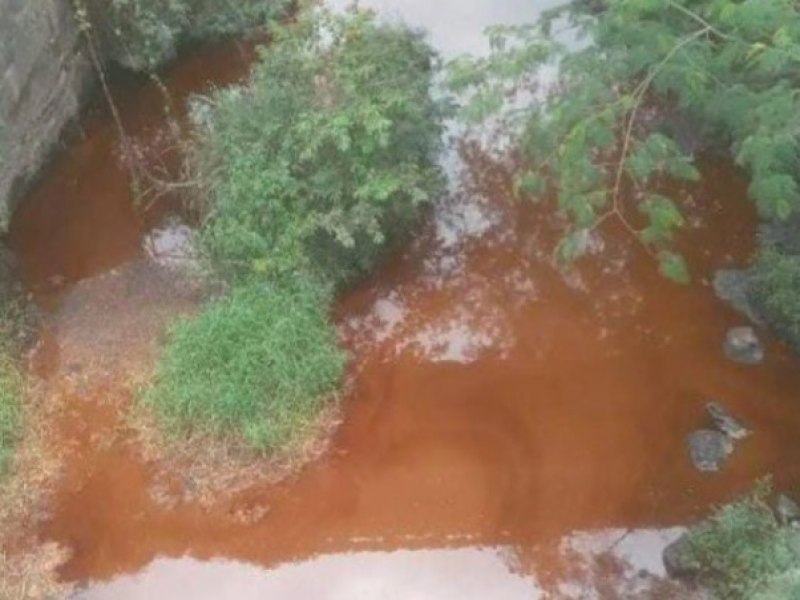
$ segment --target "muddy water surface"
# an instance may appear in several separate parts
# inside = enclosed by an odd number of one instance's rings
[[[660,279],[650,259],[623,233],[610,226],[596,242],[594,255],[565,274],[551,267],[551,248],[559,227],[542,208],[514,205],[506,172],[467,147],[458,191],[437,205],[417,241],[339,303],[337,314],[342,340],[352,354],[352,392],[330,453],[280,485],[257,485],[207,510],[189,500],[167,507],[154,499],[152,465],[143,461],[117,412],[131,397],[131,380],[149,364],[167,320],[197,306],[198,298],[142,249],[151,220],[137,218],[131,207],[112,125],[102,114],[87,121],[87,138],[71,148],[17,215],[12,236],[30,284],[48,308],[50,331],[42,371],[51,392],[68,398],[59,430],[66,464],[51,515],[38,534],[74,549],[62,577],[77,582],[107,581],[86,591],[84,598],[540,598],[548,590],[560,597],[623,597],[620,587],[608,592],[608,576],[641,598],[639,570],[652,582],[662,574],[658,552],[685,524],[750,487],[754,479],[771,472],[780,488],[800,492],[800,362],[771,341],[766,365],[748,368],[726,362],[720,346],[726,329],[743,321],[714,298],[708,282],[714,269],[744,262],[751,256],[755,221],[742,178],[727,165],[704,164],[704,184],[690,190],[676,190],[692,219],[686,238],[696,282],[684,288]],[[433,41],[447,54],[476,48],[483,25],[528,20],[545,5],[513,0],[464,3],[375,2],[388,16],[431,28]],[[703,405],[712,398],[723,403],[754,431],[719,474],[701,475],[688,463],[684,436],[705,424]],[[166,128],[158,87],[122,85],[117,91],[127,126],[142,147],[159,153]],[[208,79],[231,81],[243,73],[238,48],[198,56],[178,66],[166,82],[177,103]],[[613,568],[590,560],[604,553],[614,556]]]

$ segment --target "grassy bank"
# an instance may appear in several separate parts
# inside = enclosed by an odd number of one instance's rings
[[[146,396],[146,402],[155,408],[167,430],[180,434],[190,434],[197,430],[266,452],[282,449],[313,425],[313,418],[326,398],[335,393],[343,372],[345,357],[337,345],[335,330],[328,320],[326,311],[330,294],[321,286],[308,280],[295,284],[253,284],[237,288],[229,296],[211,304],[196,318],[176,323],[159,365],[154,384]]]
[[[713,592],[715,598],[726,600],[790,600],[800,598],[800,530],[781,524],[769,504],[770,489],[761,484],[751,495],[720,508],[711,518],[690,531],[683,562],[698,574],[698,579]]]
[[[420,35],[403,27],[379,24],[370,13],[354,11],[339,15],[318,8],[302,12],[294,24],[273,28],[270,46],[262,49],[249,82],[194,101],[195,136],[186,165],[195,183],[192,204],[203,220],[199,236],[204,255],[231,291],[226,297],[207,306],[198,316],[174,326],[159,362],[153,386],[145,394],[145,405],[153,409],[162,428],[173,437],[186,438],[198,431],[263,454],[279,453],[305,432],[336,395],[342,381],[347,356],[338,346],[330,312],[334,295],[375,267],[383,255],[412,232],[420,206],[434,198],[444,186],[436,161],[441,134],[441,108],[430,96],[436,57]]]

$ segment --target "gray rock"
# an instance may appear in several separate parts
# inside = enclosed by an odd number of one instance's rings
[[[706,405],[706,409],[714,424],[720,431],[729,437],[734,440],[741,440],[749,436],[752,433],[746,428],[734,417],[730,413],[727,409],[717,402],[710,402]]]
[[[77,120],[93,86],[94,72],[81,42],[81,31],[73,15],[72,3],[61,0],[0,0],[0,99],[0,119],[3,131],[0,143],[0,230],[6,230],[13,211],[42,168],[46,165],[72,123]]]
[[[701,472],[714,472],[719,470],[733,450],[733,444],[728,436],[718,431],[708,430],[700,430],[688,435],[687,440],[690,458],[695,467]]]
[[[752,269],[742,270],[719,270],[714,274],[713,287],[717,297],[730,305],[736,310],[745,315],[752,322],[759,325],[764,325],[764,319],[760,312],[750,299],[756,270]]]
[[[779,494],[776,505],[776,513],[781,524],[785,526],[800,524],[800,505],[786,494]]]
[[[731,328],[727,333],[725,341],[723,346],[725,354],[730,360],[743,364],[754,365],[760,364],[765,359],[765,351],[753,327],[747,326]]]
[[[700,565],[692,556],[688,535],[684,534],[664,549],[662,555],[662,561],[669,577],[686,581],[696,580],[700,574]]]

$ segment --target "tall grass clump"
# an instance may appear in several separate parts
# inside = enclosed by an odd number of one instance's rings
[[[721,508],[709,520],[690,532],[688,550],[692,561],[700,567],[701,580],[707,583],[717,598],[728,600],[751,600],[757,597],[764,599],[770,598],[785,600],[798,596],[797,571],[800,567],[800,533],[796,528],[781,526],[767,501],[770,487],[761,485],[749,496]],[[779,590],[786,590],[790,596],[773,596]]]
[[[343,372],[346,356],[337,346],[336,333],[327,316],[329,294],[325,288],[309,280],[290,284],[251,284],[237,288],[229,296],[210,304],[198,317],[177,322],[169,332],[169,340],[158,367],[154,383],[144,398],[156,411],[167,431],[179,434],[205,434],[244,443],[249,448],[264,452],[284,449],[312,423],[323,404],[335,394]]]

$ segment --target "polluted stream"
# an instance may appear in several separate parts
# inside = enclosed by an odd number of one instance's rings
[[[59,576],[80,586],[76,598],[91,600],[138,598],[592,598],[687,597],[664,581],[660,553],[688,525],[770,473],[779,490],[800,492],[800,403],[800,362],[774,340],[767,340],[767,361],[754,367],[727,362],[721,347],[725,332],[744,320],[715,297],[710,283],[714,270],[747,263],[754,251],[756,218],[743,177],[727,164],[704,160],[700,185],[678,190],[690,224],[684,240],[695,283],[681,287],[662,279],[650,257],[622,230],[609,225],[594,242],[591,256],[565,271],[553,267],[552,250],[560,225],[546,207],[515,204],[508,172],[465,144],[451,194],[434,205],[416,239],[371,277],[340,298],[335,312],[341,339],[352,359],[342,422],[327,452],[294,476],[278,483],[256,483],[207,507],[180,493],[173,502],[160,502],[154,465],[144,457],[123,415],[151,365],[169,320],[198,309],[203,293],[176,275],[189,231],[157,209],[143,215],[132,206],[114,123],[100,110],[84,119],[84,135],[64,152],[16,214],[10,235],[29,287],[44,311],[45,327],[31,365],[49,397],[60,399],[53,432],[65,462],[47,518],[37,528],[38,539],[56,542],[72,551]],[[515,0],[466,2],[377,1],[369,3],[386,17],[428,29],[432,43],[447,57],[484,48],[482,28],[496,23],[527,23],[549,4]],[[152,82],[120,82],[113,89],[127,130],[145,159],[170,162],[170,137],[163,90]],[[235,44],[191,53],[164,76],[173,105],[182,107],[191,93],[241,80],[253,55],[250,47]],[[686,435],[707,425],[706,402],[720,402],[752,430],[718,474],[699,474],[688,459]]]

